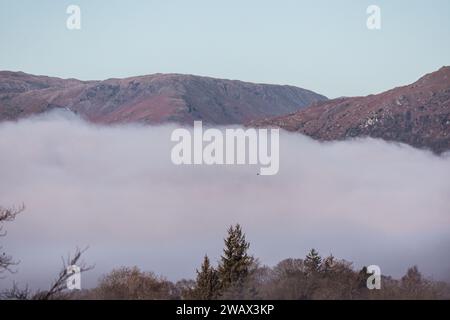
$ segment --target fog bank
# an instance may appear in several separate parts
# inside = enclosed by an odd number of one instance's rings
[[[171,146],[170,135],[177,126],[96,126],[69,115],[53,113],[41,117],[0,124],[0,205],[6,207],[25,203],[27,210],[14,221],[5,226],[9,234],[0,240],[5,251],[21,262],[16,273],[0,281],[0,287],[9,287],[13,279],[37,287],[46,288],[61,266],[61,258],[78,246],[90,246],[84,261],[95,265],[95,269],[83,275],[83,286],[94,286],[98,277],[115,267],[137,265],[143,269],[162,274],[173,280],[193,276],[206,252],[214,262],[219,258],[227,225],[240,222],[251,244],[251,252],[265,264],[272,265],[287,257],[303,257],[310,248],[315,247],[324,255],[331,254],[355,262],[356,266],[377,264],[386,275],[401,276],[414,263],[427,275],[439,279],[450,279],[450,157],[446,155],[440,157],[408,146],[369,139],[329,143],[320,143],[300,135],[281,132],[279,174],[272,176],[258,176],[259,166],[175,166],[170,159]]]

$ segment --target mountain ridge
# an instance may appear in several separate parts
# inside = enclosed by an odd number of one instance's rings
[[[258,84],[236,80],[221,79],[176,73],[144,75],[132,77],[85,81],[27,74],[22,72],[0,71],[0,120],[16,120],[26,116],[58,108],[66,108],[81,115],[88,120],[99,123],[120,123],[133,122],[156,123],[170,122],[189,123],[195,120],[201,120],[214,124],[239,124],[269,116],[274,116],[296,111],[316,101],[328,99],[326,97],[308,90],[288,85]]]
[[[430,149],[436,153],[441,153],[450,150],[450,66],[445,66],[436,71],[425,75],[412,84],[394,88],[378,94],[356,97],[345,97],[312,103],[309,107],[287,115],[268,118],[247,123],[251,126],[264,127],[279,127],[289,131],[302,133],[318,140],[342,140],[355,137],[368,137],[379,138],[389,141],[396,141],[406,143],[415,147]]]

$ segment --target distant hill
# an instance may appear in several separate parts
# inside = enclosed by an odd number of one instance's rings
[[[31,75],[21,72],[0,71],[0,120],[13,120],[59,108],[67,108],[88,120],[99,123],[125,123],[129,122],[162,123],[171,121],[181,123],[191,123],[195,120],[201,120],[213,124],[241,124],[253,120],[295,112],[314,102],[327,100],[326,97],[307,90],[291,86],[257,84],[189,75],[171,74],[158,74],[120,79],[110,79],[103,81],[83,81]]]
[[[251,126],[271,126],[280,127],[290,131],[299,132],[320,140],[342,140],[347,138],[367,136],[406,143],[419,148],[426,148],[438,153],[450,150],[450,67],[444,67],[437,71],[426,75],[413,84],[393,89],[380,94],[361,97],[340,98],[316,103],[307,108],[288,115],[251,122]]]

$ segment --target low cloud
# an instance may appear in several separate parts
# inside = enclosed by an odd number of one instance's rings
[[[448,155],[439,156],[407,146],[369,139],[330,143],[319,143],[301,135],[280,132],[280,172],[274,176],[258,176],[259,166],[175,166],[170,160],[172,126],[140,126],[134,125],[105,127],[89,124],[70,114],[54,113],[40,117],[0,124],[0,205],[9,206],[25,203],[27,209],[16,221],[7,224],[8,235],[0,240],[5,250],[21,262],[16,273],[1,281],[0,286],[8,286],[15,280],[45,289],[60,267],[61,257],[77,246],[91,246],[84,259],[97,267],[83,276],[84,286],[93,286],[100,275],[122,265],[133,265],[162,274],[173,280],[193,276],[205,252],[215,261],[219,258],[227,225],[241,222],[251,244],[251,250],[263,263],[271,265],[287,257],[303,257],[309,248],[315,247],[324,255],[331,254],[355,262],[356,266],[378,264],[386,275],[401,276],[408,266],[416,264],[429,276],[439,279],[450,279],[450,159]]]

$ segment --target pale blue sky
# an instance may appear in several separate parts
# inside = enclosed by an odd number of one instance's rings
[[[84,79],[101,79],[164,72],[185,73],[257,82],[297,85],[332,97],[347,95],[367,95],[412,82],[424,74],[450,64],[450,0],[341,0],[316,1],[288,0],[273,1],[257,0],[74,0],[0,0],[0,70],[19,70],[30,73]],[[382,30],[372,32],[366,28],[366,7],[371,4],[380,5],[382,12]],[[81,6],[82,30],[72,32],[66,28],[66,8],[70,3]]]

